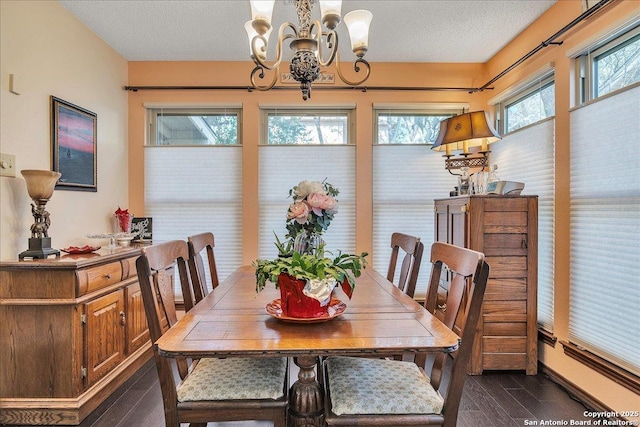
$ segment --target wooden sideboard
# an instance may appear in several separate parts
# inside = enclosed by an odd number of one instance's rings
[[[0,424],[13,424],[77,425],[152,356],[146,319],[134,262],[141,252],[138,248],[129,247],[111,250],[105,249],[89,254],[68,255],[42,260],[0,261]]]
[[[537,233],[538,201],[537,196],[516,196],[474,195],[435,200],[435,240],[445,242],[483,252],[490,267],[490,274],[469,369],[469,374],[480,374],[485,370],[525,370],[528,375],[537,374],[537,270],[538,250]],[[445,280],[438,294],[445,295],[448,288]]]

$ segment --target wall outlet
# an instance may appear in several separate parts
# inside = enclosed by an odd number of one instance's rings
[[[9,154],[0,153],[0,176],[14,177],[16,176],[15,163],[15,155]]]

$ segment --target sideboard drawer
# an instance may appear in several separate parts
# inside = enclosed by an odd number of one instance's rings
[[[86,290],[80,294],[92,292],[101,288],[118,283],[122,280],[122,265],[119,261],[106,264],[81,270],[78,270],[78,278],[80,284],[86,284],[86,286],[79,286],[79,290]]]
[[[122,260],[122,280],[128,279],[128,278],[137,276],[136,267],[136,263],[137,257],[131,257],[126,259]]]

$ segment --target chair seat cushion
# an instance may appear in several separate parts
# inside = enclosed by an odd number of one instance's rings
[[[429,380],[413,362],[406,362],[393,360],[335,356],[327,358],[325,367],[327,374],[327,386],[330,393],[332,408],[332,412],[337,415],[394,414],[440,414],[445,400],[431,385]]]
[[[277,399],[283,397],[283,393],[287,367],[287,358],[236,358],[232,357],[223,359],[211,358],[200,359],[196,367],[178,387],[177,396],[179,402],[210,400]]]

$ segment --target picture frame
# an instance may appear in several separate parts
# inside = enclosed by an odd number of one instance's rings
[[[136,233],[137,234],[134,241],[139,242],[152,241],[152,217],[134,217],[132,221],[132,225],[131,229],[132,233]]]
[[[52,170],[62,174],[55,188],[63,190],[88,191],[97,192],[97,114],[88,110],[53,96],[50,97],[51,111],[52,166]]]

